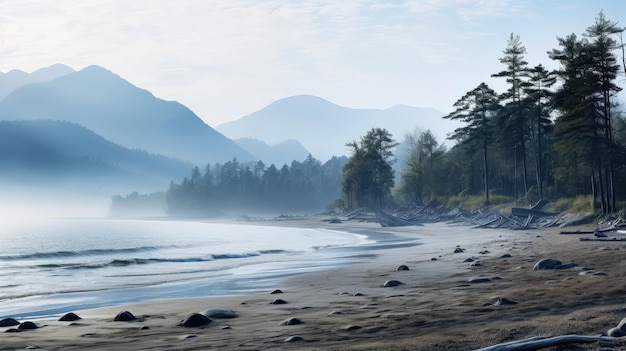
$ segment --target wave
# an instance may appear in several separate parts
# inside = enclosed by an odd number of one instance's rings
[[[131,253],[152,251],[169,247],[149,246],[145,246],[143,247],[112,249],[96,249],[72,251],[64,251],[38,252],[29,254],[7,255],[0,255],[0,260],[8,261],[17,260],[39,259],[56,258],[65,258],[85,256],[90,256],[114,254],[126,254]]]
[[[263,251],[238,254],[215,254],[204,257],[170,258],[138,258],[116,259],[106,262],[96,263],[92,262],[88,263],[49,263],[34,265],[35,268],[52,269],[58,268],[65,269],[94,269],[110,267],[121,267],[135,265],[141,265],[155,263],[183,263],[204,262],[225,259],[247,258],[270,254],[278,254],[286,252],[285,250],[261,250]]]

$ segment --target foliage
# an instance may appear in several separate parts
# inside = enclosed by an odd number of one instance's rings
[[[395,160],[392,150],[398,145],[386,129],[373,128],[361,137],[360,143],[354,141],[345,145],[352,149],[352,154],[343,168],[343,195],[347,208],[351,209],[361,207],[382,208],[390,196],[394,181],[394,172],[391,165]]]
[[[224,164],[207,165],[203,172],[197,167],[192,170],[190,177],[185,177],[180,184],[171,183],[167,192],[168,213],[172,215],[190,215],[203,216],[232,211],[260,213],[272,213],[301,211],[301,212],[322,210],[341,195],[341,170],[346,158],[333,157],[323,165],[310,155],[303,162],[293,161],[290,166],[284,165],[279,169],[273,164],[266,168],[262,161],[251,164],[243,164],[234,159]]]

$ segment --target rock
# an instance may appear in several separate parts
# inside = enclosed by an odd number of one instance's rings
[[[18,325],[21,323],[16,320],[12,318],[7,318],[0,320],[0,327],[5,327]]]
[[[353,296],[357,297],[364,296],[362,293],[354,293]]]
[[[11,328],[9,329],[8,329],[4,332],[11,333],[20,332],[22,331],[16,328]]]
[[[492,281],[491,278],[485,277],[473,277],[468,280],[469,283],[481,283],[490,282]]]
[[[298,318],[294,317],[293,317],[281,322],[281,325],[299,325],[304,323],[303,321]]]
[[[615,327],[608,330],[607,335],[610,337],[622,337],[626,336],[626,331],[618,327]]]
[[[361,326],[353,325],[345,325],[340,328],[340,330],[345,331],[351,331],[363,328]]]
[[[201,312],[199,312],[209,318],[222,319],[224,319],[237,318],[238,316],[234,311],[225,309],[208,309]]]
[[[545,258],[540,260],[534,265],[533,270],[550,270],[562,264],[562,262],[556,259],[549,258]]]
[[[456,247],[454,251],[454,253],[463,253],[464,251],[465,250],[459,247]]]
[[[491,252],[487,250],[482,250],[484,251],[480,251],[479,254],[484,255],[488,254]]]
[[[70,313],[67,313],[61,317],[60,317],[59,321],[74,321],[79,320],[82,318],[72,312],[68,312]]]
[[[477,261],[471,262],[469,266],[472,267],[477,267],[482,266],[481,262],[479,260],[475,260]]]
[[[404,265],[400,265],[396,270],[397,271],[404,271],[409,270],[408,266]]]
[[[437,261],[437,258],[433,257],[432,259],[431,257],[431,261]]]
[[[201,327],[206,325],[210,323],[211,321],[209,318],[202,314],[197,313],[193,313],[179,323],[179,326],[190,327]]]
[[[383,285],[383,287],[394,287],[405,284],[397,280],[387,280]]]
[[[502,258],[509,258],[513,257],[509,254],[508,253],[504,254],[501,256],[499,257]]]
[[[285,300],[281,299],[276,299],[272,301],[271,300],[270,304],[287,304],[287,302]]]
[[[340,310],[334,310],[329,313],[328,314],[329,316],[336,315],[340,315],[344,313]]]
[[[284,342],[291,342],[302,341],[305,339],[301,336],[297,335],[293,335],[285,339]]]
[[[114,319],[114,321],[132,321],[137,319],[131,312],[127,311],[123,311],[119,313],[118,313]]]
[[[493,304],[494,306],[509,305],[514,305],[518,303],[518,302],[507,298],[501,297],[499,298],[497,298],[495,302]]]
[[[278,289],[274,290],[269,294],[282,294],[283,292],[282,290]]]
[[[35,323],[28,321],[21,323],[17,328],[17,329],[22,330],[30,330],[40,328]]]
[[[568,263],[566,264],[561,264],[554,267],[555,270],[559,270],[570,269],[578,266],[577,264],[573,263]]]
[[[465,263],[470,263],[475,261],[477,259],[471,258],[467,258],[462,262]]]

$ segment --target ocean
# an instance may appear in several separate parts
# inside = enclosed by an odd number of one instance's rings
[[[321,229],[281,227],[258,225],[159,220],[58,219],[13,223],[0,225],[0,318],[40,318],[53,317],[71,311],[158,299],[232,295],[267,291],[276,287],[280,280],[292,275],[342,266],[368,259],[363,249],[379,241],[367,235]],[[411,245],[412,239],[398,239],[401,245]]]

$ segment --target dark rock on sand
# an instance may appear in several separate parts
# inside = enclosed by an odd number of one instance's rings
[[[482,250],[484,251],[480,251],[479,254],[484,255],[488,254],[491,252],[487,250]]]
[[[509,305],[514,305],[518,303],[519,302],[503,297],[499,297],[501,298],[497,298],[493,304],[494,306]]]
[[[9,329],[8,329],[4,332],[11,333],[20,332],[22,331],[16,328],[11,328]]]
[[[362,293],[354,293],[353,296],[357,297],[364,296]]]
[[[22,330],[30,330],[40,328],[35,323],[28,321],[21,323],[17,328],[17,329]]]
[[[561,270],[574,268],[578,266],[577,264],[573,263],[568,263],[566,264],[560,264],[553,268],[556,270]]]
[[[281,322],[281,325],[299,325],[304,323],[303,321],[298,318],[294,317],[293,317]]]
[[[508,253],[501,255],[500,258],[511,258],[512,256]]]
[[[282,294],[283,292],[282,290],[278,289],[274,290],[269,294]]]
[[[79,320],[82,318],[72,312],[68,312],[70,313],[67,313],[60,318],[59,321],[74,321]]]
[[[468,265],[471,267],[478,267],[482,266],[481,262],[478,260],[472,262]]]
[[[545,258],[540,260],[534,265],[533,270],[550,270],[562,264],[562,262],[556,259],[549,258]]]
[[[224,319],[237,318],[238,316],[234,311],[225,309],[208,309],[201,312],[199,312],[209,318]]]
[[[387,280],[383,285],[383,287],[394,287],[405,284],[397,280]]]
[[[16,320],[12,318],[7,318],[0,320],[0,327],[5,327],[18,325],[21,323]]]
[[[297,335],[293,335],[285,339],[284,342],[291,342],[302,341],[305,339],[301,336]]]
[[[190,327],[201,327],[206,325],[210,323],[211,319],[202,314],[197,313],[193,313],[179,323],[179,326]]]
[[[123,311],[119,313],[118,313],[114,319],[114,321],[132,321],[137,319],[131,312],[127,311]]]
[[[475,261],[477,259],[473,258],[467,258],[462,262],[466,263],[470,263]]]
[[[469,283],[480,283],[491,282],[492,280],[491,278],[485,277],[473,277],[468,280]]]
[[[409,270],[408,266],[404,265],[400,265],[396,270],[397,271],[404,271]]]
[[[457,246],[454,251],[454,253],[463,253],[465,250],[460,247]]]
[[[287,304],[287,302],[285,300],[281,299],[276,299],[272,301],[271,300],[270,304]]]

